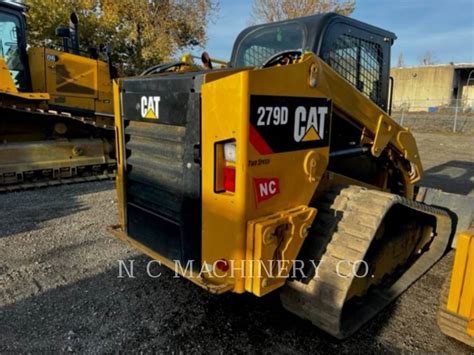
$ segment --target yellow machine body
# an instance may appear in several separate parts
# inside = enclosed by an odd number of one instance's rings
[[[458,314],[463,317],[470,320],[470,328],[471,332],[474,331],[473,323],[474,319],[474,239],[474,230],[469,230],[471,231],[461,233],[458,238],[457,246],[452,273],[450,288],[447,306],[448,311]]]
[[[267,70],[245,70],[223,77],[211,74],[207,75],[202,90],[202,130],[203,134],[202,161],[202,200],[206,205],[202,217],[203,228],[202,249],[202,260],[212,265],[219,259],[232,260],[238,265],[245,260],[255,260],[256,264],[251,270],[250,265],[241,266],[244,272],[238,272],[233,280],[227,279],[214,281],[233,283],[235,292],[249,291],[261,295],[275,288],[284,284],[286,278],[275,280],[275,284],[264,281],[265,277],[259,278],[260,283],[253,282],[255,275],[262,271],[259,265],[273,259],[279,238],[270,243],[265,240],[266,228],[274,231],[280,226],[286,224],[291,227],[281,233],[295,244],[293,252],[285,256],[287,261],[295,258],[304,239],[304,227],[309,228],[315,216],[315,211],[301,209],[292,210],[293,206],[308,206],[327,164],[329,151],[327,146],[316,150],[304,150],[266,156],[259,153],[250,143],[249,108],[251,95],[325,96],[312,93],[310,86],[286,85],[286,75],[299,75],[301,80],[307,75],[308,63],[304,63],[299,67],[275,68]],[[234,140],[236,144],[238,160],[235,167],[236,173],[236,192],[214,193],[219,182],[215,172],[222,171],[222,154],[215,156],[215,150],[223,149],[223,142]],[[279,178],[279,194],[265,201],[258,203],[255,196],[254,179],[260,177]],[[304,213],[302,226],[297,218],[300,213]],[[272,81],[271,88],[267,83]]]
[[[334,109],[356,117],[366,129],[361,139],[375,143],[371,154],[375,156],[388,147],[399,155],[407,158],[413,163],[414,171],[410,176],[407,171],[405,185],[410,186],[421,178],[422,169],[415,141],[410,132],[393,121],[366,97],[354,89],[331,68],[312,53],[307,53],[298,64],[261,69],[230,70],[205,73],[202,89],[202,203],[205,207],[202,212],[202,257],[203,271],[209,270],[221,260],[233,261],[235,273],[223,275],[204,272],[194,281],[208,289],[214,284],[216,292],[231,290],[238,293],[247,291],[261,296],[285,284],[290,268],[283,267],[282,273],[273,278],[269,277],[269,270],[279,262],[284,264],[296,258],[317,212],[316,208],[308,207],[326,171],[329,157],[329,146],[324,147],[263,156],[250,142],[249,109],[251,95],[310,97],[331,100]],[[124,209],[125,203],[124,163],[125,157],[123,122],[120,105],[120,82],[115,89],[117,148],[119,152],[117,186],[122,227],[126,225]],[[218,172],[226,164],[223,160],[223,144],[230,141],[235,142],[238,159],[235,165],[236,177],[235,192],[216,193],[222,180]],[[279,177],[279,193],[264,202],[256,202],[254,181],[261,177]],[[327,187],[343,182],[350,184],[351,180],[337,175],[326,176],[324,183]],[[135,241],[134,245],[152,257],[161,260],[166,264],[173,262]],[[318,83],[314,88],[310,85],[312,78]],[[116,230],[122,239],[128,239],[126,235]]]
[[[63,52],[47,48],[30,48],[28,54],[31,75],[32,87],[34,92],[44,92],[50,94],[49,105],[78,108],[95,112],[113,114],[112,91],[112,82],[109,73],[109,68],[106,62],[70,53]]]
[[[0,94],[7,95],[12,99],[13,96],[19,99],[23,99],[30,100],[34,103],[38,101],[44,101],[50,99],[50,95],[45,92],[33,92],[29,93],[19,92],[11,76],[10,71],[4,59],[0,55]]]
[[[14,102],[15,106],[33,109],[45,109],[52,107],[57,110],[57,107],[67,112],[67,108],[86,111],[90,114],[103,115],[113,115],[112,81],[109,72],[109,68],[106,62],[47,48],[31,48],[28,55],[32,87],[32,92],[22,92],[18,90],[12,78],[4,59],[0,56],[0,94],[8,95],[10,99],[4,99],[8,103],[12,102],[14,96],[22,101]]]
[[[458,236],[453,266],[450,277],[450,281],[443,293],[448,295],[444,295],[441,299],[441,307],[438,319],[438,323],[442,331],[446,334],[474,347],[474,229],[469,230],[461,233]]]

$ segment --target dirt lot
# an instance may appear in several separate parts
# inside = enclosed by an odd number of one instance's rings
[[[230,294],[218,297],[208,294],[184,279],[175,279],[172,272],[156,267],[151,271],[164,273],[158,280],[146,277],[145,264],[148,259],[108,235],[105,228],[116,222],[116,202],[112,182],[73,185],[0,195],[0,352],[37,352],[52,351],[75,352],[109,352],[139,350],[198,352],[304,353],[327,352],[385,352],[392,353],[422,351],[460,353],[469,353],[469,348],[442,335],[437,327],[435,318],[440,288],[451,267],[452,255],[448,255],[385,311],[349,340],[340,343],[309,324],[281,309],[277,295],[270,295],[261,299],[248,295],[241,296]],[[419,133],[417,137],[426,169],[425,185],[441,187],[452,192],[474,195],[474,137]],[[136,279],[118,279],[118,259],[136,259]]]

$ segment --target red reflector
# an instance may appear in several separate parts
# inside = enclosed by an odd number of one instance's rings
[[[226,191],[235,192],[235,168],[233,167],[228,166],[224,168],[224,188]]]
[[[220,270],[224,272],[227,272],[229,269],[229,264],[227,260],[225,259],[221,259],[216,262],[216,267]]]

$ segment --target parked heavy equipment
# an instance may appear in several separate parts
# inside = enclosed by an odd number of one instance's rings
[[[457,239],[455,257],[451,275],[446,281],[441,292],[441,301],[440,310],[438,316],[438,324],[443,333],[460,341],[474,348],[474,229],[461,233]]]
[[[110,62],[99,60],[97,51],[88,56],[79,50],[79,26],[77,16],[71,14],[70,27],[58,29],[57,34],[63,38],[64,47],[61,51],[48,48],[27,48],[26,24],[25,13],[27,9],[23,4],[7,1],[0,1],[0,191],[59,183],[63,181],[78,181],[109,177],[115,171],[114,146],[112,84],[111,77],[115,72]]]
[[[249,27],[238,36],[227,68],[214,70],[204,69],[120,79],[114,87],[118,174],[117,185],[120,225],[111,228],[112,233],[212,293],[249,292],[261,297],[280,288],[284,307],[338,338],[346,338],[393,300],[442,257],[451,243],[456,219],[452,211],[422,202],[429,192],[419,193],[415,185],[422,178],[423,170],[415,139],[410,131],[396,123],[390,116],[390,50],[396,36],[392,33],[346,17],[331,13]]]

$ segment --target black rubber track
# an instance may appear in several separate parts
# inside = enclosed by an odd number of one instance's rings
[[[318,206],[318,214],[314,225],[302,251],[305,257],[320,261],[318,272],[310,279],[288,281],[281,293],[281,300],[286,309],[302,318],[310,320],[314,324],[336,338],[343,339],[352,334],[389,304],[435,264],[443,256],[449,245],[452,232],[452,220],[446,211],[406,199],[400,196],[354,186],[340,188],[327,194]],[[355,278],[352,272],[350,277],[339,277],[336,266],[339,261],[346,260],[352,263],[363,260],[386,214],[394,205],[400,205],[409,210],[420,212],[436,218],[436,229],[428,250],[421,254],[402,274],[399,278],[387,286],[372,287],[362,301],[355,306],[348,307],[347,297],[348,292]],[[351,265],[344,263],[340,265]]]

